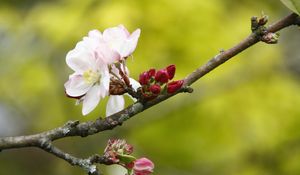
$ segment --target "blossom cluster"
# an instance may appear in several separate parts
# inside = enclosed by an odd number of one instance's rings
[[[166,92],[170,94],[174,93],[181,88],[183,84],[183,80],[172,81],[170,82],[174,77],[175,76],[176,66],[174,65],[170,65],[165,68],[157,71],[153,68],[150,69],[140,74],[139,79],[139,83],[141,84],[143,97],[146,99],[152,99],[159,95],[160,94]]]
[[[134,147],[129,144],[127,144],[125,140],[119,139],[110,139],[108,142],[106,147],[104,151],[104,157],[112,162],[113,164],[117,164],[122,166],[127,169],[128,173],[128,175],[148,175],[152,173],[153,173],[154,165],[152,161],[148,159],[143,157],[138,159],[132,156],[133,148]]]
[[[124,109],[124,99],[122,95],[126,93],[125,89],[129,87],[136,89],[140,86],[138,82],[131,78],[129,78],[129,73],[127,68],[125,65],[126,58],[132,54],[136,47],[140,34],[140,29],[135,30],[131,35],[123,25],[119,25],[119,26],[106,29],[103,33],[97,30],[93,30],[88,33],[88,36],[84,37],[82,41],[78,42],[73,50],[69,51],[66,57],[67,65],[75,72],[69,76],[69,80],[65,84],[65,91],[68,97],[76,98],[78,103],[82,102],[83,106],[82,111],[83,115],[90,113],[97,106],[101,99],[105,98],[106,96],[110,96],[107,104],[106,111],[107,116]]]

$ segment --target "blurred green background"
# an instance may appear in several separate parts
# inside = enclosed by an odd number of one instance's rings
[[[137,49],[134,53],[134,59],[128,59],[128,65],[132,77],[137,78],[139,73],[152,67],[162,68],[170,64],[177,64],[176,79],[181,79],[215,55],[222,49],[228,49],[247,36],[250,32],[250,17],[254,15],[259,16],[262,11],[270,16],[270,23],[290,13],[279,1],[269,0],[262,1],[256,0],[131,0],[126,1],[118,0],[1,0],[0,8],[0,136],[32,134],[57,127],[70,120],[88,121],[104,115],[105,102],[101,104],[94,112],[84,118],[81,114],[81,107],[74,105],[75,101],[65,97],[63,85],[71,71],[65,63],[65,56],[68,51],[74,48],[76,43],[92,29],[102,30],[122,23],[131,31],[141,27],[142,32]],[[136,116],[118,128],[85,138],[68,138],[55,142],[61,149],[80,157],[87,157],[95,153],[101,154],[109,138],[124,138],[135,147],[135,156],[145,156],[154,161],[156,166],[154,175],[163,175],[296,175],[300,174],[300,55],[299,47],[300,35],[297,27],[282,30],[279,44],[275,45],[257,44],[215,70],[193,85],[194,94],[180,94]],[[25,175],[55,175],[68,174],[79,175],[84,173],[81,169],[71,166],[66,162],[35,148],[19,149],[0,152],[0,174]],[[118,175],[118,167],[99,166],[107,175]]]

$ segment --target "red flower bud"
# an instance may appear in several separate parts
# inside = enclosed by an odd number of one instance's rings
[[[154,77],[156,72],[157,71],[153,68],[149,70],[148,73],[149,78]]]
[[[159,85],[155,84],[151,86],[150,86],[149,90],[154,94],[156,95],[160,93],[161,91],[161,87]]]
[[[140,84],[143,85],[147,85],[149,84],[149,80],[153,77],[155,76],[156,70],[152,68],[153,69],[151,69],[140,74],[139,79]]]
[[[167,70],[163,69],[161,71],[160,69],[157,73],[156,71],[155,79],[157,82],[164,83],[168,82],[169,78]]]
[[[139,83],[142,85],[147,85],[149,82],[149,78],[150,80],[148,72],[144,72],[140,74],[139,79]]]
[[[167,92],[171,94],[174,93],[182,87],[184,81],[183,80],[179,80],[177,81],[173,81],[167,84]]]
[[[174,78],[176,68],[175,65],[168,65],[170,66],[166,67],[167,73],[168,71],[169,80],[173,79],[173,76]]]

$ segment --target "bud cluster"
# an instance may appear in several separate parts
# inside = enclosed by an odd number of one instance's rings
[[[176,69],[175,65],[170,65],[165,68],[157,71],[153,68],[140,74],[139,79],[139,83],[141,84],[143,97],[146,99],[152,99],[164,92],[166,92],[170,94],[174,93],[181,88],[183,84],[183,80],[171,81],[174,78]]]
[[[117,164],[122,166],[127,169],[128,173],[126,174],[131,175],[149,175],[154,172],[153,171],[154,167],[154,163],[150,160],[146,158],[141,158],[137,159],[131,155],[133,151],[133,146],[129,144],[127,144],[125,140],[121,139],[110,139],[108,142],[106,147],[104,151],[104,157],[112,162],[112,164]]]
[[[252,32],[256,32],[259,36],[261,41],[266,43],[269,44],[275,44],[277,43],[279,38],[279,34],[278,33],[274,33],[267,31],[265,25],[268,21],[268,16],[264,15],[261,15],[263,16],[259,18],[255,17],[252,17],[251,20],[251,28]]]
[[[259,18],[255,16],[251,18],[251,28],[252,32],[254,32],[260,28],[263,27],[264,29],[264,25],[268,22],[268,17],[267,15],[263,15]]]
[[[104,151],[104,157],[105,157],[112,162],[116,164],[120,163],[120,157],[121,157],[125,155],[130,155],[133,151],[133,146],[129,144],[127,144],[125,140],[119,139],[110,139],[108,142],[106,147]]]
[[[262,41],[268,44],[276,44],[278,41],[279,37],[279,33],[275,33],[269,32],[271,33],[268,33],[262,36],[261,41]]]

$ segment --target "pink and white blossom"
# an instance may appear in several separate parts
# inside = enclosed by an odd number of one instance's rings
[[[80,99],[83,103],[82,113],[85,115],[92,111],[97,105],[101,99],[108,95],[109,91],[110,76],[109,72],[108,65],[120,59],[120,55],[109,47],[101,38],[101,33],[96,31],[91,31],[88,37],[84,37],[83,40],[77,43],[76,47],[67,54],[66,59],[67,64],[74,72],[69,78],[69,80],[65,83],[66,95],[73,97],[81,97]]]
[[[120,75],[114,64],[117,63],[122,65],[120,66],[126,70],[122,71],[127,75],[129,74],[127,68],[124,64],[123,59],[131,55],[135,49],[140,35],[140,29],[135,30],[131,35],[123,25],[119,25],[119,26],[106,29],[103,33],[97,30],[93,30],[89,32],[88,36],[84,37],[83,40],[77,43],[76,47],[67,54],[66,59],[67,65],[75,72],[69,76],[69,80],[65,84],[66,94],[70,97],[79,99],[77,101],[83,103],[82,113],[85,115],[89,113],[95,108],[102,98],[109,96],[110,81],[113,76]],[[110,95],[110,99],[108,101],[106,114],[110,115],[123,109],[125,104],[124,99],[122,95]],[[141,85],[133,79],[129,78],[131,85],[136,89]]]

